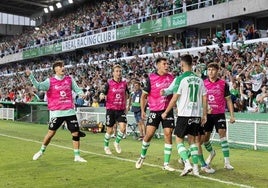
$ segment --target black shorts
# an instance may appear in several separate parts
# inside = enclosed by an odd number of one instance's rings
[[[120,122],[123,123],[127,123],[127,120],[126,115],[124,110],[108,110],[107,108],[106,113],[106,126],[109,127],[113,127],[117,121],[119,124]]]
[[[56,131],[63,123],[65,121],[67,125],[68,130],[71,132],[78,132],[79,130],[79,126],[76,115],[71,115],[73,116],[69,116],[59,117],[51,118],[48,124],[49,126],[49,130],[52,130]]]
[[[205,135],[205,130],[204,126],[201,126],[201,123],[198,129],[199,136],[200,135]]]
[[[226,129],[226,119],[225,114],[208,114],[207,117],[207,121],[205,125],[204,126],[205,132],[212,132],[215,125],[216,132],[218,132],[218,129]]]
[[[184,138],[187,135],[198,136],[200,131],[201,125],[201,117],[183,117],[179,116],[177,119],[174,134],[180,138]]]
[[[172,109],[167,115],[166,119],[163,120],[161,116],[161,114],[165,111],[163,110],[161,111],[150,111],[149,116],[148,115],[146,126],[153,126],[157,128],[158,128],[160,123],[162,123],[162,127],[165,128],[174,128],[174,114]]]

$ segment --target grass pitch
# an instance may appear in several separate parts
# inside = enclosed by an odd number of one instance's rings
[[[200,172],[200,177],[196,177],[191,175],[184,177],[179,176],[183,166],[177,162],[178,156],[176,148],[174,143],[171,159],[171,166],[178,170],[175,172],[166,172],[161,169],[163,162],[163,150],[164,144],[163,139],[153,139],[144,165],[140,170],[135,169],[135,162],[139,156],[141,148],[141,142],[133,139],[132,135],[121,141],[122,153],[117,155],[112,144],[113,138],[110,143],[113,156],[104,155],[103,144],[104,134],[100,133],[94,134],[87,131],[87,137],[81,139],[81,156],[88,160],[88,163],[77,163],[73,162],[73,154],[71,136],[67,130],[59,130],[48,147],[45,154],[37,161],[32,160],[33,154],[39,150],[43,138],[47,131],[47,125],[33,124],[0,120],[0,153],[1,158],[0,169],[0,187],[23,188],[33,188],[53,187],[57,188],[90,187],[107,188],[120,187],[136,188],[189,187],[207,188],[236,187],[268,187],[268,164],[267,160],[268,156],[268,151],[256,151],[244,149],[231,148],[231,163],[236,169],[232,171],[223,169],[223,157],[221,152],[221,148],[217,144],[213,144],[217,154],[213,162],[212,167],[216,170],[216,174],[207,174]],[[206,158],[208,154],[205,150],[204,154]]]

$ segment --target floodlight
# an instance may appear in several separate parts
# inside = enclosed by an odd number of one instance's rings
[[[49,12],[48,8],[44,8],[44,12],[47,13]]]
[[[62,5],[59,1],[56,5],[57,8],[62,8]]]
[[[50,11],[54,11],[54,7],[51,5],[50,4],[49,9]]]

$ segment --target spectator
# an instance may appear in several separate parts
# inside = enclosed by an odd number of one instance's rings
[[[141,106],[140,102],[142,93],[141,85],[139,81],[135,81],[134,84],[134,90],[131,94],[131,96],[129,100],[128,110],[129,112],[131,106],[131,110],[134,114],[134,117],[138,126],[139,131],[140,135],[139,140],[143,140],[143,139],[145,135],[145,127],[143,119],[142,121],[141,112]]]
[[[93,100],[91,106],[92,107],[96,107],[94,108],[99,107],[99,103],[97,97],[95,96],[94,95]]]
[[[256,96],[256,100],[258,107],[258,112],[262,113],[266,113],[267,112],[268,100],[268,92],[266,84],[265,86],[264,84],[261,88],[261,93]]]
[[[99,98],[99,106],[101,107],[105,107],[106,100],[105,99],[105,95],[102,93],[100,93]]]

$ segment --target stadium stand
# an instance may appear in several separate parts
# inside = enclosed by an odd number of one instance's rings
[[[26,28],[23,35],[16,35],[12,37],[5,38],[0,46],[1,56],[5,56],[11,54],[33,47],[37,47],[70,39],[74,37],[78,37],[102,32],[116,28],[144,22],[148,20],[157,19],[162,17],[171,15],[213,5],[224,2],[225,1],[214,1],[210,0],[200,1],[167,1],[169,0],[159,1],[143,0],[139,1],[135,0],[130,2],[123,0],[118,0],[114,1],[100,1],[94,4],[90,3],[86,4],[73,12],[70,12],[59,17],[55,17],[47,22],[43,23],[37,30],[34,28]],[[100,7],[100,9],[96,9],[95,7]]]

